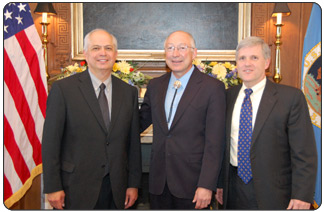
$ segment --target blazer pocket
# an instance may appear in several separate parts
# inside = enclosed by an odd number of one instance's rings
[[[74,171],[75,167],[75,165],[71,163],[64,161],[63,160],[61,167],[62,171],[69,172],[67,173],[72,173]]]

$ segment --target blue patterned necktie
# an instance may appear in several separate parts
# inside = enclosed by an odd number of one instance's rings
[[[243,102],[241,109],[240,118],[239,128],[238,151],[238,175],[243,181],[246,185],[252,178],[252,174],[250,158],[250,149],[252,137],[252,105],[251,101],[250,96],[253,91],[252,89],[245,89],[244,91],[246,95]]]

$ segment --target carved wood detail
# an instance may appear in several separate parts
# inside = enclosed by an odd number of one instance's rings
[[[71,58],[71,21],[70,4],[64,3],[52,3],[57,13],[57,16],[53,17],[53,25],[55,30],[52,32],[53,38],[51,44],[52,63],[49,69],[50,75],[54,75],[60,72],[61,68],[65,67],[72,63]]]
[[[262,3],[253,3],[252,6],[252,31],[251,35],[256,36],[262,38],[265,42],[269,44],[269,46],[273,54],[275,52],[275,47],[269,37],[270,35],[270,31],[271,13],[269,8],[270,4]],[[269,67],[266,71],[267,76],[271,77],[272,75],[271,70],[275,69],[274,68],[274,62],[272,62]]]

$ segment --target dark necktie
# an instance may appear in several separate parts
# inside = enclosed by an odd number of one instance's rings
[[[169,115],[167,121],[167,123],[169,123],[171,118],[172,113],[173,105],[177,92],[178,88],[182,87],[181,86],[181,83],[178,79],[176,82],[175,80],[173,87],[176,89],[171,103]]]
[[[110,122],[110,118],[109,109],[107,98],[105,94],[105,90],[106,86],[103,82],[100,86],[100,90],[98,98],[99,103],[103,117],[104,120],[106,125],[107,129],[109,129]]]
[[[250,149],[252,137],[252,105],[251,101],[250,96],[253,91],[252,89],[246,89],[244,90],[246,95],[243,102],[241,109],[240,118],[239,128],[238,151],[238,175],[243,181],[246,185],[252,178],[252,174],[250,158]]]

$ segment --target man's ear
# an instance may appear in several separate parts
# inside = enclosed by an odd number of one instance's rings
[[[197,57],[197,48],[194,48],[193,53],[192,61],[193,60]]]
[[[265,66],[265,70],[269,68],[270,63],[270,59],[266,59]]]

